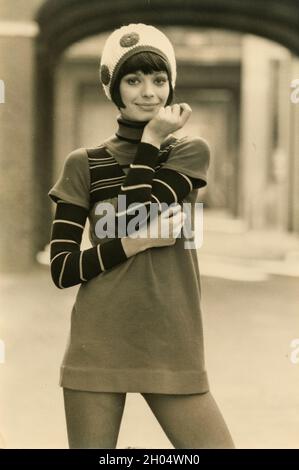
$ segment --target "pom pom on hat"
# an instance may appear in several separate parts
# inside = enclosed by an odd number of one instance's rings
[[[140,52],[152,52],[157,54],[164,58],[168,64],[172,87],[174,90],[176,79],[176,62],[174,50],[171,43],[164,33],[152,26],[140,23],[136,24],[132,24],[121,27],[112,32],[106,41],[103,49],[100,67],[100,79],[107,97],[111,101],[111,92],[118,73],[123,63],[132,56]]]

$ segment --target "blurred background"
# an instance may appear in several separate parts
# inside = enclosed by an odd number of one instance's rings
[[[134,21],[158,26],[173,42],[177,58],[178,76],[175,96],[176,102],[188,102],[194,112],[179,134],[199,135],[209,142],[211,153],[208,188],[199,191],[198,201],[204,203],[204,242],[198,253],[202,282],[206,359],[212,392],[221,409],[238,448],[299,448],[299,361],[293,360],[291,344],[299,335],[299,4],[290,0],[281,4],[274,0],[265,2],[217,1],[150,1],[54,0],[0,0],[0,77],[2,81],[0,107],[0,213],[1,217],[0,268],[1,309],[0,318],[0,448],[67,448],[61,389],[58,385],[59,368],[68,333],[71,309],[78,287],[60,291],[52,283],[49,272],[49,238],[54,207],[46,194],[58,177],[67,154],[76,148],[96,146],[116,131],[117,108],[106,98],[99,82],[98,68],[104,41],[114,28]],[[127,394],[127,401],[117,447],[172,448],[140,394]],[[83,247],[89,246],[86,226]]]

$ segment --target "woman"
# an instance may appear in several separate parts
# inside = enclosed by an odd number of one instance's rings
[[[171,134],[184,126],[191,113],[191,107],[185,103],[171,105],[176,79],[176,62],[172,45],[164,34],[152,26],[141,24],[129,24],[114,31],[106,41],[101,59],[100,76],[106,95],[119,109],[117,133],[95,148],[75,150],[68,155],[61,176],[48,194],[57,204],[51,235],[51,274],[56,287],[64,288],[81,283],[72,312],[70,337],[61,369],[60,384],[63,388],[69,444],[71,448],[115,448],[127,392],[141,392],[175,448],[233,448],[234,444],[219,410],[210,392],[204,361],[204,350],[200,304],[200,282],[196,250],[185,248],[184,237],[179,237],[184,221],[181,203],[188,202],[194,207],[199,187],[205,186],[209,161],[209,146],[199,137],[176,138]],[[109,202],[117,213],[107,219],[118,223],[115,237],[99,237],[104,208]],[[124,221],[132,222],[134,207],[144,207],[143,218],[138,227],[142,236],[134,237],[128,223],[124,234],[120,235]],[[87,217],[89,218],[91,248],[80,251],[81,238]],[[157,221],[160,228],[166,223],[170,223],[170,237],[164,238],[159,230],[157,237],[151,237],[149,230]],[[158,219],[150,217],[153,207],[159,205]],[[120,197],[126,200],[121,208]]]

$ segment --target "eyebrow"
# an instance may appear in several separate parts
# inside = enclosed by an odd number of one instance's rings
[[[140,75],[144,72],[138,71],[134,72],[130,72],[126,75],[134,74],[135,75]],[[153,71],[154,74],[159,74],[163,73],[167,75],[167,72],[162,70],[160,71]]]

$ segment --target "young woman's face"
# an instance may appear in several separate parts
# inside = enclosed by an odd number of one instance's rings
[[[155,71],[151,74],[145,74],[141,71],[137,71],[126,75],[120,80],[120,94],[123,102],[126,108],[120,108],[121,114],[125,119],[140,121],[150,121],[162,106],[163,107],[166,103],[169,95],[170,89],[167,73],[163,71]]]

